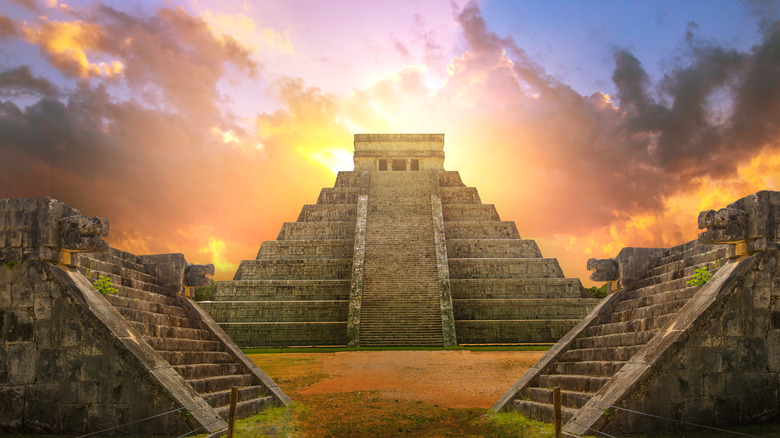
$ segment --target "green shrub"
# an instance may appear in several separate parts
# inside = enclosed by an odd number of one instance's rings
[[[215,288],[216,282],[212,279],[210,279],[210,286],[198,287],[194,288],[194,301],[211,301]]]
[[[707,270],[709,269],[705,266],[701,268],[696,268],[695,271],[690,280],[687,281],[687,284],[693,286],[701,286],[707,283],[712,277],[712,273]]]
[[[93,282],[93,286],[100,292],[106,295],[110,295],[115,294],[118,290],[112,282],[110,278],[102,275],[98,275],[98,279]]]
[[[595,286],[585,289],[590,297],[599,299],[604,298],[608,295],[607,285],[606,283],[600,287]]]

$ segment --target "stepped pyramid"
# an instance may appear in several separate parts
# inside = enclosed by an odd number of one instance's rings
[[[357,134],[354,139],[354,171],[339,172],[334,187],[322,189],[316,204],[304,206],[296,222],[284,223],[276,241],[263,242],[255,260],[242,261],[232,281],[218,282],[212,300],[199,303],[240,346],[329,345],[371,346],[386,345],[438,346],[487,343],[553,343],[579,322],[598,301],[588,298],[579,280],[565,278],[556,259],[543,258],[534,240],[521,239],[514,223],[500,219],[493,205],[482,203],[476,188],[464,186],[458,172],[444,170],[444,134]]]
[[[69,206],[50,198],[0,199],[0,328],[0,431],[65,434],[137,435],[146,436],[217,432],[226,428],[231,386],[239,387],[238,416],[252,415],[271,406],[289,405],[290,399],[236,345],[204,311],[182,295],[186,287],[208,284],[205,274],[213,273],[213,266],[189,265],[181,253],[138,256],[109,247],[100,237],[108,234],[108,220],[101,218],[87,218]],[[114,294],[103,294],[95,280],[106,277],[117,287]]]
[[[496,411],[515,411],[542,421],[553,421],[552,388],[561,387],[563,430],[572,436],[607,434],[642,434],[710,426],[718,427],[780,420],[780,202],[780,192],[763,191],[741,199],[720,210],[700,213],[699,228],[708,228],[696,240],[670,248],[625,248],[613,259],[588,261],[588,270],[594,270],[593,281],[613,281],[617,291],[611,294],[548,352],[491,408]],[[705,269],[714,276],[704,285],[688,284],[697,269]]]

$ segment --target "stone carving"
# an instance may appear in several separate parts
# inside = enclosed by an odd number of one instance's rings
[[[103,252],[108,250],[108,243],[100,238],[108,235],[110,229],[107,218],[95,217],[90,218],[82,215],[76,215],[62,218],[59,222],[60,232],[60,245],[62,249],[83,252]]]
[[[616,281],[619,277],[619,266],[617,260],[613,258],[607,259],[598,259],[592,258],[587,261],[587,270],[594,271],[589,278],[594,281]]]
[[[213,264],[200,265],[194,264],[188,264],[185,270],[184,279],[184,285],[188,287],[201,287],[210,285],[210,278],[209,280],[206,275],[210,276],[214,275],[215,269]]]
[[[697,236],[701,244],[733,243],[747,239],[748,213],[742,210],[731,208],[724,208],[716,211],[714,210],[702,211],[698,217],[698,229],[708,229]]]

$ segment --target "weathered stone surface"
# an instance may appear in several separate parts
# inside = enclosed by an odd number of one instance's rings
[[[619,277],[619,267],[616,259],[598,259],[592,258],[587,260],[587,270],[594,271],[590,276],[590,279],[594,281],[617,281]]]
[[[708,229],[700,234],[698,238],[699,242],[704,244],[727,243],[732,243],[745,240],[747,236],[748,215],[746,211],[730,208],[724,208],[719,210],[702,211],[699,215],[698,220],[698,229]]]
[[[215,269],[213,264],[200,265],[188,264],[185,269],[184,282],[184,286],[193,287],[206,286],[210,286],[210,280],[206,277],[214,275]]]
[[[84,252],[98,252],[108,250],[108,243],[100,238],[102,236],[108,236],[109,230],[108,220],[106,218],[94,217],[90,218],[80,215],[62,218],[59,223],[60,245],[62,249]]]

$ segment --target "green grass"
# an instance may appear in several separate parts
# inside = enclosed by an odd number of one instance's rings
[[[412,346],[396,347],[359,347],[355,348],[341,347],[289,347],[241,348],[245,354],[291,353],[325,353],[344,352],[367,351],[442,351],[450,350],[461,351],[546,351],[550,349],[553,344],[532,344],[528,345],[484,345],[462,346],[434,347],[416,347]]]

